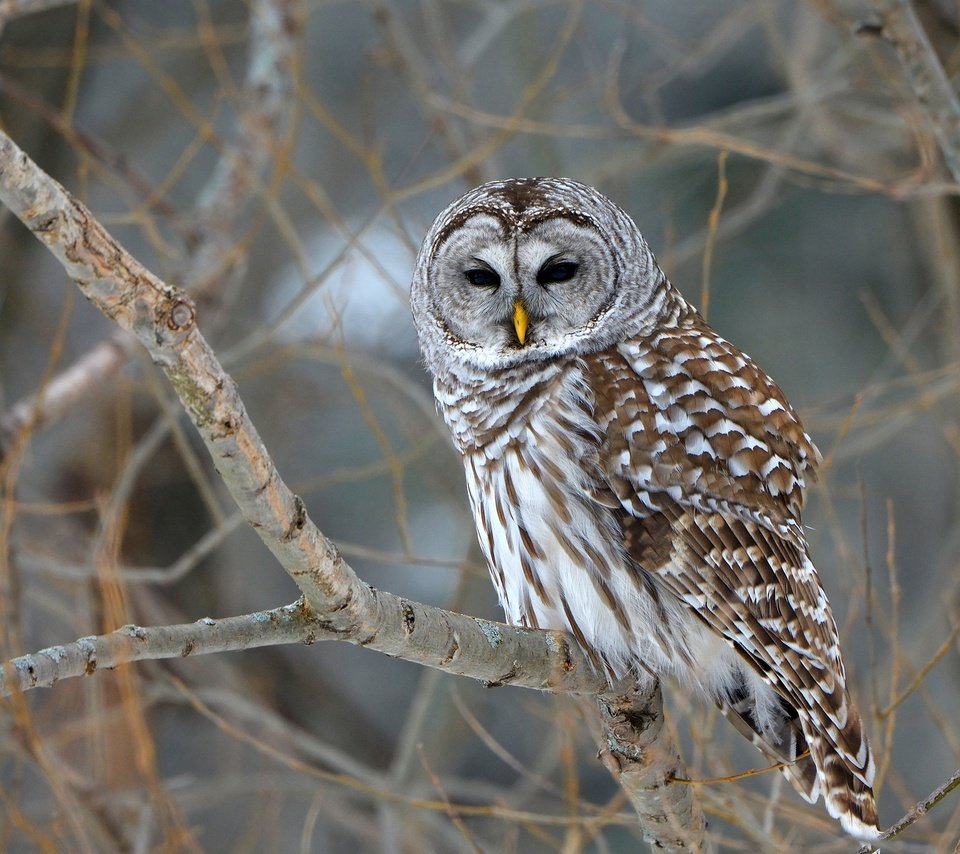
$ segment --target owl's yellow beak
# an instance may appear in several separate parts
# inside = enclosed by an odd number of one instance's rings
[[[522,299],[517,299],[514,304],[513,322],[520,345],[524,345],[528,324],[528,315],[524,303]]]

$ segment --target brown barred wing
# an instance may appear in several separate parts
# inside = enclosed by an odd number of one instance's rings
[[[853,834],[876,835],[876,811],[872,793],[873,763],[860,720],[847,692],[835,623],[815,570],[809,559],[799,516],[807,479],[814,475],[819,456],[778,387],[744,355],[720,338],[694,315],[680,325],[590,356],[599,420],[606,436],[603,465],[610,487],[620,500],[624,545],[639,567],[682,600],[711,629],[728,642],[797,714],[801,735],[809,747],[828,808]],[[808,769],[798,768],[791,780],[806,797],[816,796]],[[783,749],[769,743],[767,754],[782,755]]]

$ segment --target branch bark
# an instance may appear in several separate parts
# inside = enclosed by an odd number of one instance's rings
[[[0,697],[37,688],[51,687],[62,679],[94,674],[98,669],[111,669],[130,661],[166,659],[291,643],[311,643],[319,639],[317,623],[299,601],[290,605],[261,612],[218,620],[203,618],[194,623],[156,627],[124,626],[106,635],[81,638],[73,643],[51,647],[7,661],[0,672]]]
[[[684,777],[684,767],[676,747],[665,728],[661,690],[657,680],[651,680],[624,693],[606,693],[597,700],[603,727],[601,761],[623,788],[639,817],[645,840],[655,847],[680,851],[704,851],[705,818],[691,786],[671,783],[674,779]]]
[[[607,763],[635,803],[644,834],[655,846],[672,851],[700,850],[703,837],[703,819],[686,786],[670,784],[665,768],[682,777],[677,750],[664,727],[659,690],[621,685],[612,690],[590,667],[580,649],[563,633],[509,627],[405,600],[365,585],[311,520],[302,501],[284,484],[244,407],[233,379],[225,373],[197,326],[195,305],[186,293],[161,281],[124,250],[84,206],[41,170],[8,136],[0,132],[0,198],[51,251],[88,299],[107,316],[135,336],[168,377],[206,445],[223,480],[243,515],[303,592],[299,619],[310,624],[313,638],[333,637],[493,685],[513,684],[544,690],[600,695],[606,734]],[[227,640],[198,623],[188,632],[126,629],[92,642],[94,649],[116,663],[137,657],[138,645],[154,637],[157,651],[179,655],[187,648],[183,638],[214,651]],[[34,674],[23,660],[5,665],[5,684],[12,690],[42,684],[36,668],[42,664],[46,679],[55,681],[57,657],[72,671],[88,673],[90,638],[62,650],[32,655]],[[293,616],[277,612],[278,623],[294,632]],[[239,625],[232,637],[243,638]],[[271,624],[266,636],[280,630]],[[643,773],[652,761],[657,769]]]

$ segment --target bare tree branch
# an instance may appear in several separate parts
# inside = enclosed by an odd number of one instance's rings
[[[329,621],[330,628],[348,635],[359,630],[361,642],[393,654],[416,650],[428,626],[453,619],[441,633],[447,646],[421,649],[425,663],[450,664],[467,650],[495,649],[503,638],[494,639],[459,615],[444,615],[435,608],[420,613],[400,598],[377,592],[362,584],[335,547],[310,520],[303,505],[280,478],[244,408],[233,380],[225,373],[195,323],[195,308],[186,294],[163,283],[144,268],[110,237],[87,209],[41,171],[8,137],[0,134],[0,197],[51,250],[91,302],[122,327],[134,333],[170,380],[213,457],[218,470],[244,516],[302,589],[311,608]],[[551,657],[559,670],[568,674],[589,669],[561,634],[548,635],[549,644],[541,637],[528,646],[536,634],[515,633],[515,640],[524,647],[525,661],[536,662],[550,643],[557,649]],[[529,683],[523,671],[473,674],[488,681]],[[577,677],[555,675],[561,685],[573,684]],[[596,690],[598,677],[591,676],[586,683]],[[534,680],[538,687],[554,687],[551,683]]]
[[[284,148],[290,145],[298,50],[302,33],[303,0],[253,0],[250,10],[250,43],[246,80],[239,98],[236,139],[223,152],[209,181],[200,193],[189,241],[189,258],[178,278],[191,292],[212,290],[215,284],[222,293],[240,279],[245,268],[247,249],[237,237],[238,228],[253,199],[268,194],[262,179],[272,164],[285,162]],[[126,364],[134,350],[133,342],[123,332],[98,344],[57,375],[44,388],[15,404],[0,421],[0,457],[21,429],[38,427],[59,420],[96,385],[110,378]],[[65,123],[57,111],[39,103],[29,106],[40,113],[61,133],[79,141],[90,156],[112,161],[130,176],[130,170],[119,155]],[[68,3],[74,0],[0,0],[0,30],[5,19]],[[27,98],[26,90],[11,80],[2,79],[0,87],[13,92],[22,102]],[[141,177],[133,176],[138,188],[149,198],[151,192]]]
[[[239,280],[246,266],[248,252],[237,244],[238,225],[254,198],[270,194],[263,180],[271,167],[284,168],[292,138],[298,53],[304,13],[303,0],[253,0],[250,9],[250,43],[247,74],[242,93],[235,140],[219,159],[217,166],[197,202],[197,241],[192,250],[189,266],[183,277],[191,290],[204,288],[222,278],[234,283]]]
[[[916,13],[910,0],[876,0],[875,5],[880,18],[880,33],[893,47],[903,67],[915,99],[926,117],[939,145],[946,164],[955,181],[960,182],[960,101]],[[861,32],[876,33],[876,27],[861,24]]]
[[[666,733],[660,687],[656,680],[651,680],[627,693],[609,693],[599,698],[598,704],[603,725],[603,746],[600,752],[601,761],[624,789],[639,817],[646,841],[658,848],[681,851],[702,851],[705,828],[704,816],[691,786],[670,784],[673,779],[682,776],[684,767],[673,741]],[[651,828],[656,828],[656,834],[648,833]]]
[[[85,637],[68,644],[54,646],[5,662],[0,670],[0,696],[52,686],[63,679],[86,676],[133,661],[171,659],[292,643],[312,644],[326,639],[362,643],[360,636],[330,628],[329,623],[314,613],[302,598],[288,606],[222,619],[203,618],[193,623],[150,627],[126,625],[106,635]],[[638,815],[645,839],[657,848],[670,851],[702,851],[705,820],[690,786],[670,784],[674,778],[683,776],[683,765],[674,742],[664,727],[661,691],[655,680],[639,685],[625,684],[612,693],[603,678],[582,667],[575,670],[579,678],[562,686],[565,691],[599,692],[600,727],[601,761],[624,789]],[[547,640],[539,652],[533,647],[537,659],[522,665],[521,657],[529,647],[521,642],[513,666],[550,672],[556,668],[550,661],[558,647],[550,644],[548,634],[443,612],[445,618],[458,618],[474,622],[487,638],[500,638],[499,644],[490,644],[502,660],[504,648],[509,659],[513,634]],[[460,665],[471,665],[461,675],[477,677],[484,668],[461,658]],[[418,603],[404,602],[409,611],[440,611]],[[493,673],[503,669],[504,663],[495,664]],[[518,677],[511,684],[525,685]],[[441,662],[439,669],[452,670]]]
[[[5,663],[0,678],[0,696],[48,687],[66,678],[91,675],[99,669],[109,669],[132,661],[166,659],[292,643],[310,644],[323,640],[340,640],[379,649],[377,641],[364,644],[359,625],[352,633],[334,629],[302,599],[289,605],[250,614],[219,619],[203,618],[194,623],[148,627],[128,625],[106,635],[86,637],[15,658]],[[529,676],[512,679],[510,683],[539,689],[550,688],[537,673],[563,668],[563,664],[552,660],[559,652],[561,644],[552,643],[549,633],[523,629],[453,613],[401,599],[406,616],[414,620],[419,613],[438,612],[431,616],[472,622],[494,654],[487,666],[475,655],[465,663],[470,669],[461,673],[450,661],[435,664],[436,668],[494,683],[490,677],[502,672],[503,660],[516,653],[515,666],[524,667]],[[595,693],[608,687],[605,679],[581,665],[561,685],[562,691]],[[431,664],[416,657],[400,655],[418,663]],[[443,654],[442,644],[434,650],[434,659]]]
[[[244,516],[303,592],[302,612],[321,633],[494,685],[514,684],[546,690],[598,693],[609,689],[604,678],[591,670],[582,652],[564,634],[504,626],[408,601],[363,584],[333,545],[310,520],[302,501],[283,482],[246,412],[233,379],[226,374],[197,327],[195,305],[185,293],[160,281],[119,245],[85,207],[48,176],[5,134],[0,133],[0,199],[47,245],[88,299],[104,314],[135,335],[170,380],[207,447],[224,482]],[[696,850],[702,843],[703,822],[683,786],[675,797],[662,773],[646,776],[637,770],[649,761],[671,756],[673,772],[679,773],[675,748],[663,727],[659,695],[626,692],[615,700],[602,700],[617,728],[607,742],[632,746],[618,751],[629,767],[618,775],[633,800],[643,807],[640,817],[645,835],[665,850]],[[649,804],[668,791],[669,795],[659,815],[676,816],[676,826],[689,829],[690,837],[679,848],[674,823],[660,824]],[[6,678],[31,683],[31,672],[12,663],[5,668]],[[107,655],[137,640],[128,634],[103,643]],[[68,658],[87,672],[81,640]],[[181,638],[182,632],[167,639],[167,650]]]
[[[952,791],[960,787],[960,769],[957,769],[948,780],[938,787],[925,798],[917,803],[908,813],[884,831],[880,838],[882,840],[892,839],[901,834],[904,830],[924,816]],[[860,848],[858,854],[866,854],[877,849],[873,846],[868,845]]]
[[[7,661],[0,675],[0,695],[5,696],[38,688],[51,687],[62,679],[93,674],[99,669],[111,669],[121,664],[133,661],[182,657],[289,643],[311,643],[319,638],[317,623],[303,607],[302,600],[290,605],[261,612],[217,620],[205,618],[189,624],[148,627],[128,625],[106,635],[81,638],[73,643],[51,647]]]
[[[91,389],[97,384],[109,380],[127,361],[134,351],[135,343],[127,334],[119,333],[99,343],[68,367],[56,375],[44,386],[35,393],[16,403],[0,421],[0,460],[21,429],[34,429],[50,421],[56,421],[81,401],[88,398]]]

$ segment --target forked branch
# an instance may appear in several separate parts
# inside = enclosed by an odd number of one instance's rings
[[[61,262],[71,279],[100,311],[134,335],[169,378],[243,516],[298,585],[304,597],[296,607],[263,613],[261,636],[255,630],[257,615],[189,626],[146,629],[128,627],[103,638],[86,639],[9,662],[4,667],[4,691],[24,690],[94,669],[144,657],[167,657],[274,643],[336,638],[494,685],[511,684],[544,690],[599,695],[605,714],[605,751],[606,761],[636,807],[644,836],[663,850],[700,850],[703,845],[703,817],[687,786],[670,784],[670,775],[683,776],[676,748],[664,724],[658,688],[619,685],[612,695],[605,679],[591,670],[579,648],[562,633],[515,628],[408,601],[365,585],[310,519],[302,502],[283,482],[245,410],[234,381],[227,375],[197,327],[195,306],[189,296],[159,280],[119,245],[90,212],[37,166],[10,138],[0,132],[0,198]],[[669,756],[670,773],[642,773],[652,762],[658,769]]]

